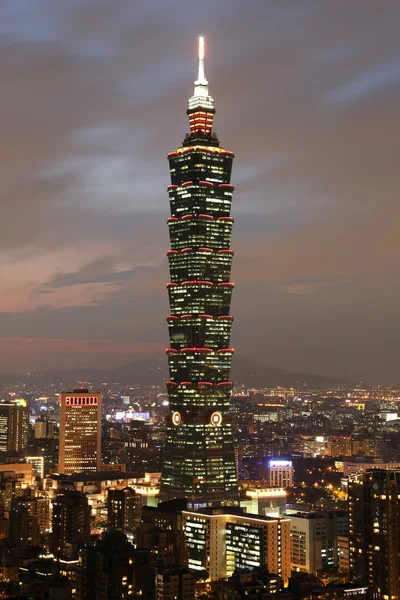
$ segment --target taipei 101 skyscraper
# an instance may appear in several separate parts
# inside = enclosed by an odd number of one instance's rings
[[[233,440],[232,419],[229,412],[232,387],[230,372],[233,350],[230,346],[232,319],[230,312],[231,296],[234,285],[230,280],[233,253],[230,247],[233,222],[231,211],[233,187],[230,182],[234,153],[222,149],[213,129],[214,101],[208,92],[208,84],[204,72],[204,38],[199,38],[199,73],[187,111],[190,129],[181,147],[168,155],[171,178],[169,192],[171,216],[168,220],[171,248],[168,252],[170,281],[167,285],[169,296],[170,314],[167,318],[169,330],[170,346],[167,350],[170,378],[167,383],[170,410],[164,447],[160,499],[187,498],[191,508],[238,504],[238,485]]]

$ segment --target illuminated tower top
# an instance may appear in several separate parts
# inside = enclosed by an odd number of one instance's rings
[[[205,54],[204,37],[200,35],[199,40],[199,53],[198,51],[199,56],[198,77],[197,81],[195,83],[195,87],[194,96],[203,95],[208,96],[208,82],[205,77],[204,66],[204,58]],[[201,88],[206,88],[206,94],[201,93]]]
[[[204,37],[200,35],[199,40],[198,61],[199,59],[198,70],[198,77],[194,84],[194,94],[189,100],[188,111],[190,126],[190,133],[193,135],[201,133],[208,135],[211,133],[213,122],[213,117],[215,113],[214,104],[214,99],[209,95],[208,88],[208,82],[205,76],[204,64],[205,48],[205,44]]]

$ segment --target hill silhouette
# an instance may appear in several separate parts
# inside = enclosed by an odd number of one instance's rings
[[[104,383],[125,386],[138,385],[143,386],[162,385],[168,377],[167,361],[165,357],[145,357],[112,369],[101,369],[87,368],[58,371],[40,371],[28,374],[0,374],[0,386],[4,388],[16,384],[34,384],[38,387],[52,385],[61,385],[66,388],[75,386],[79,383],[87,382],[96,387]],[[292,372],[282,369],[261,364],[240,355],[234,355],[232,369],[232,381],[236,384],[243,384],[246,388],[281,387],[300,387],[334,386],[340,384],[349,383],[344,380],[325,377],[320,375]]]

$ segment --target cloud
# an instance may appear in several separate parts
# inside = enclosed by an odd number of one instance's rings
[[[381,64],[361,74],[357,77],[339,88],[328,93],[326,97],[327,102],[332,103],[346,103],[354,101],[363,97],[369,96],[373,93],[400,83],[400,58],[385,64]]]
[[[4,0],[0,7],[0,73],[3,82],[2,95],[0,161],[0,270],[2,274],[0,329],[6,337],[110,340],[119,343],[166,343],[164,316],[168,311],[166,290],[168,234],[166,225],[168,172],[166,153],[179,145],[187,129],[185,110],[195,73],[195,40],[200,31],[207,37],[206,71],[217,108],[215,124],[222,143],[236,154],[233,177],[235,185],[234,210],[235,346],[250,356],[289,368],[352,376],[397,377],[397,368],[389,358],[398,351],[392,321],[399,298],[396,273],[400,251],[396,226],[400,213],[397,195],[400,43],[398,37],[399,3],[387,0],[385,10],[370,0],[309,1],[290,6],[267,0],[251,0],[251,8],[240,0],[204,1],[201,6],[181,0],[165,3],[88,0],[55,4],[49,0]],[[40,351],[30,353],[28,343],[24,361],[40,364]],[[86,346],[82,361],[90,361],[90,346]]]
[[[45,370],[62,369],[67,365],[71,368],[83,365],[98,368],[103,367],[111,368],[143,356],[162,352],[162,344],[146,343],[132,343],[116,342],[112,340],[99,340],[95,342],[91,340],[73,339],[36,338],[0,337],[0,351],[4,358],[2,366],[2,372],[15,372],[17,366],[19,371],[29,371],[35,369]]]

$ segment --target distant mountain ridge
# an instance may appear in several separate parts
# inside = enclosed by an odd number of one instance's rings
[[[27,384],[45,387],[52,384],[60,384],[65,388],[74,386],[82,382],[90,382],[92,386],[97,387],[103,383],[116,384],[122,386],[139,385],[143,386],[162,385],[168,377],[167,360],[156,357],[146,357],[112,369],[96,369],[92,368],[57,371],[40,371],[28,374],[0,374],[0,388],[4,389],[17,384]],[[239,355],[235,355],[233,360],[232,369],[232,381],[236,384],[243,384],[246,388],[281,387],[298,387],[302,385],[311,387],[322,386],[332,386],[349,383],[345,380],[326,377],[320,375],[291,372],[279,368],[263,365]]]

